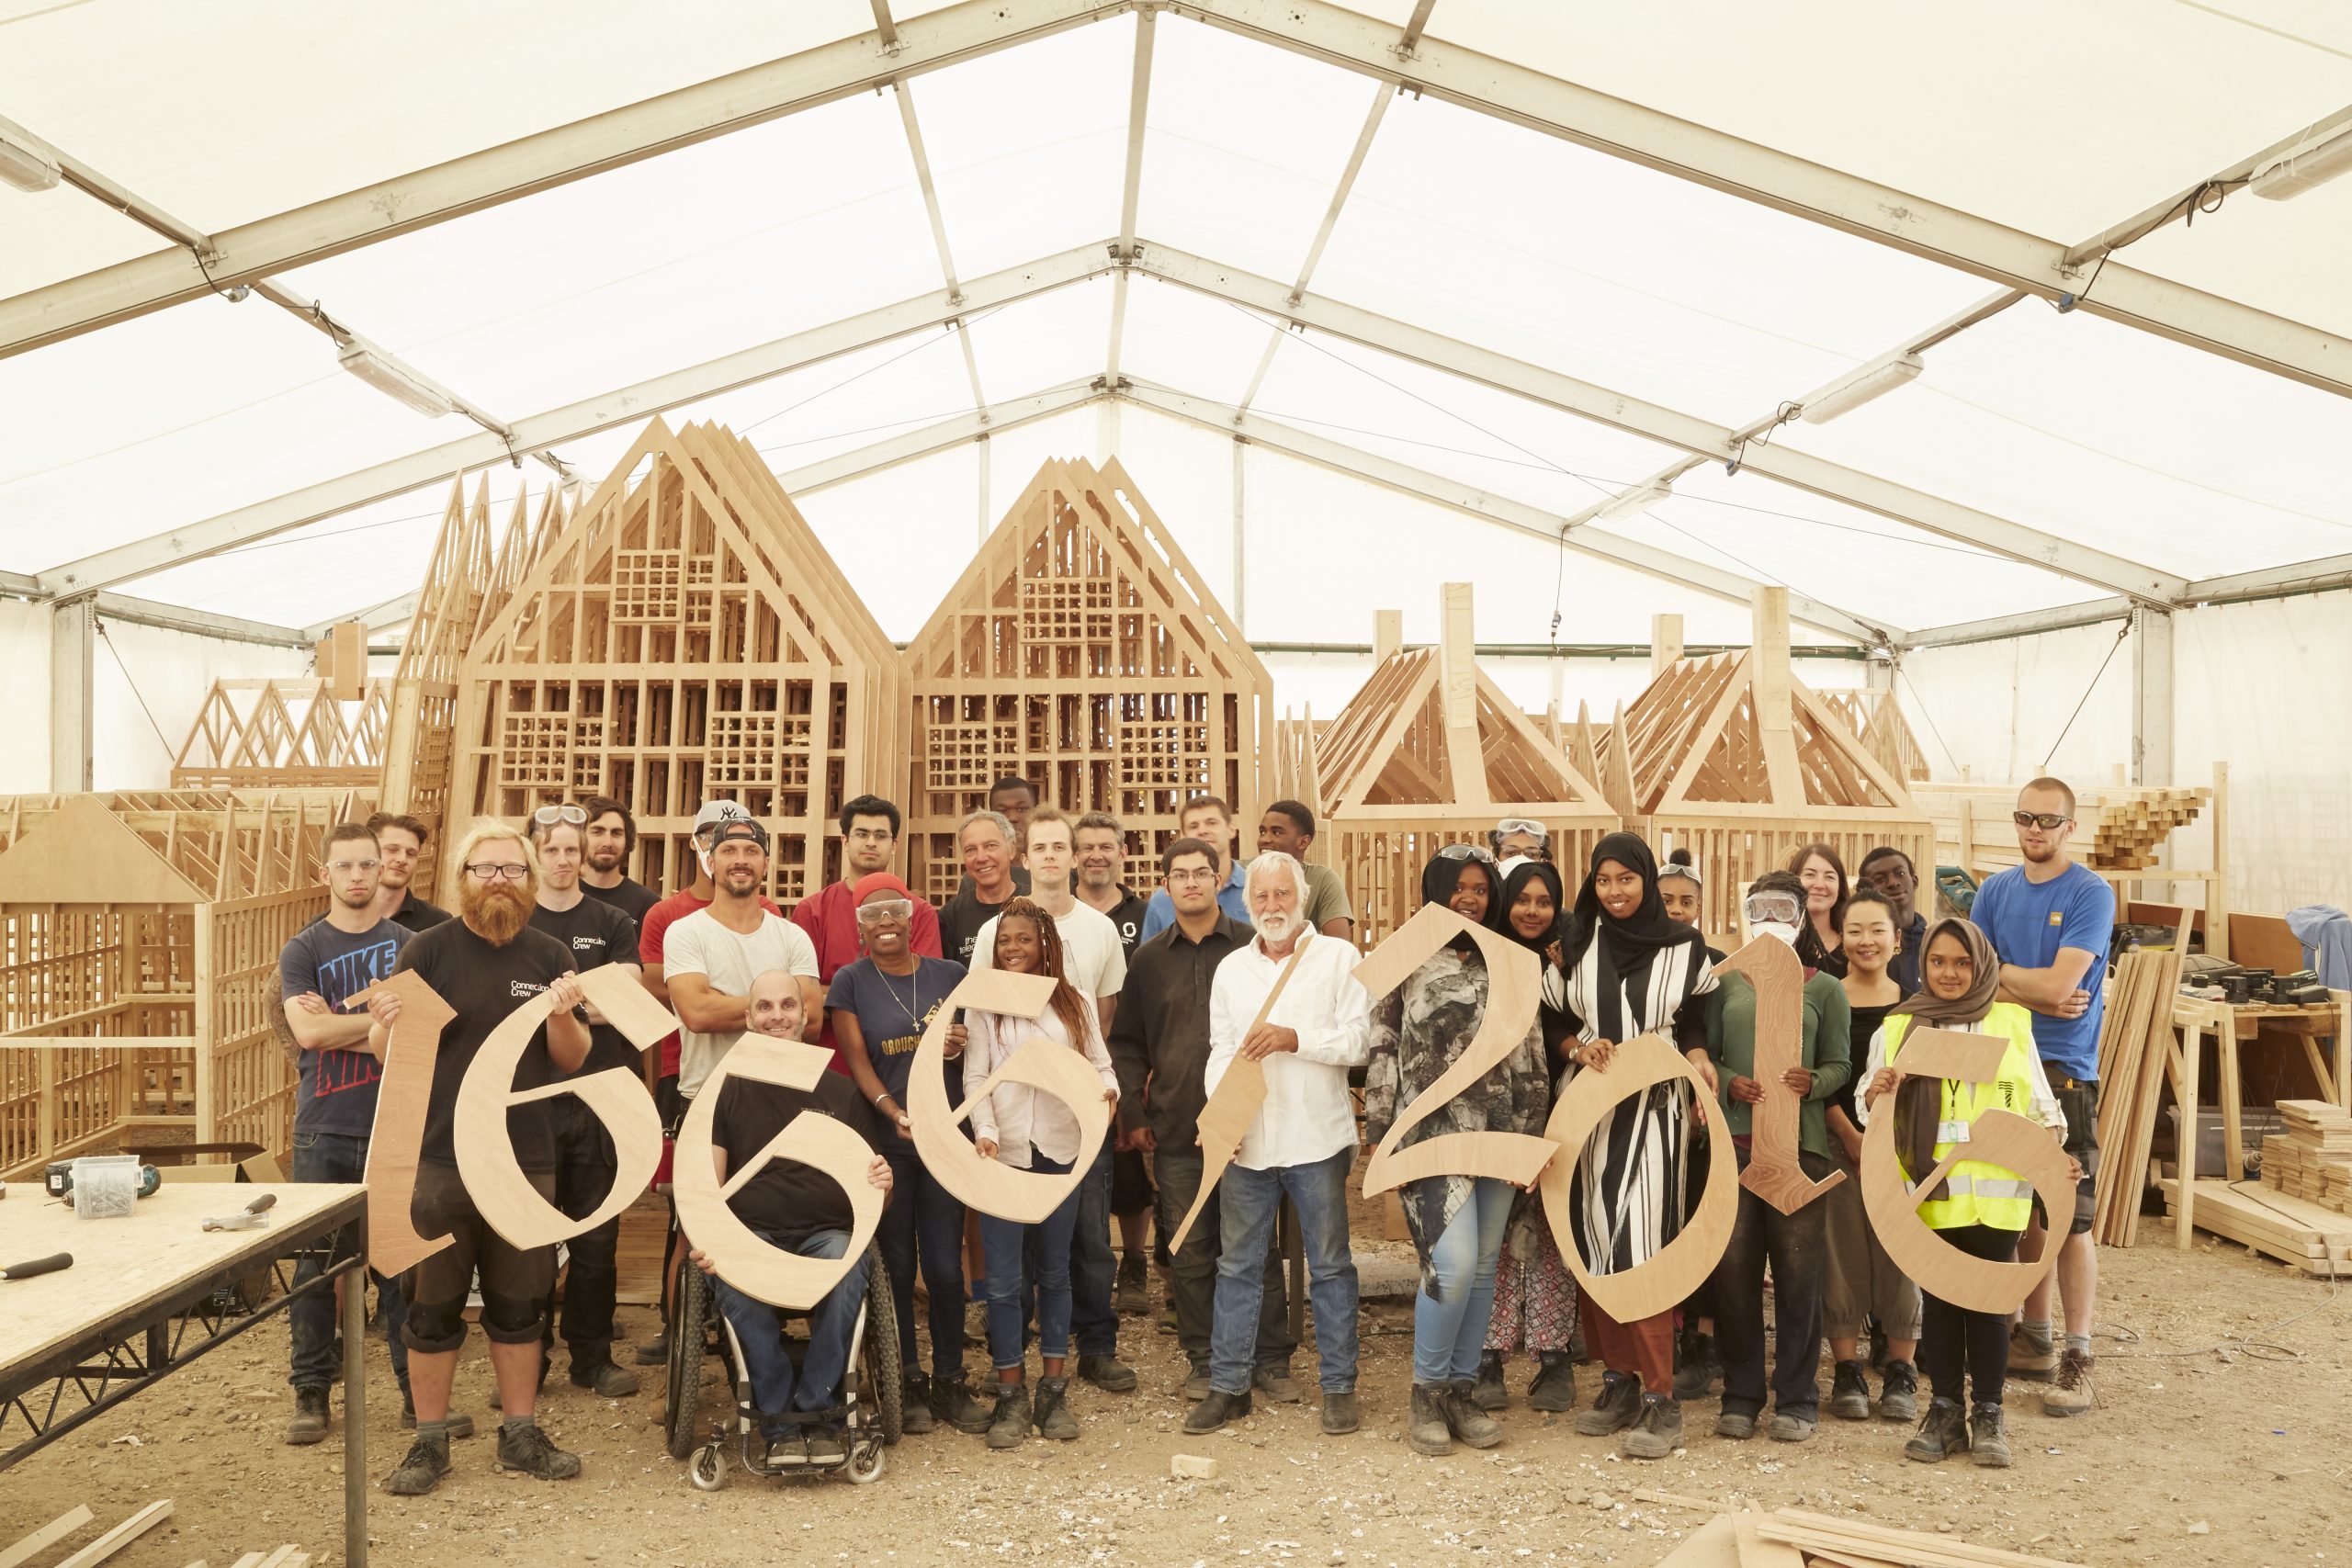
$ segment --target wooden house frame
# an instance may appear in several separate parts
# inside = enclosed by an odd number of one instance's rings
[[[1932,826],[1902,779],[1866,747],[1847,718],[1790,673],[1786,589],[1758,588],[1755,604],[1755,634],[1749,649],[1668,662],[1609,729],[1597,735],[1580,720],[1568,751],[1597,756],[1601,784],[1631,827],[1643,833],[1663,863],[1670,847],[1691,848],[1702,877],[1702,928],[1718,945],[1736,944],[1744,887],[1764,871],[1782,867],[1797,847],[1818,840],[1834,846],[1851,878],[1867,851],[1884,844],[1906,852],[1926,880],[1934,867]]]
[[[1124,878],[1131,888],[1158,886],[1159,852],[1175,834],[1182,801],[1199,794],[1221,795],[1231,805],[1246,850],[1263,803],[1264,748],[1274,740],[1271,677],[1156,513],[1115,458],[1100,468],[1077,458],[1042,466],[908,649],[908,867],[916,891],[937,903],[953,897],[962,874],[955,831],[961,818],[983,807],[995,778],[1019,774],[1064,811],[1108,810],[1119,817],[1127,835]]]
[[[315,678],[220,679],[209,690],[173,764],[172,788],[363,788],[373,792],[380,782],[390,695],[390,682],[366,681],[356,702],[338,699],[327,680]]]
[[[755,450],[718,425],[689,424],[674,432],[656,418],[591,497],[575,510],[544,509],[537,527],[524,532],[521,508],[473,605],[456,679],[458,696],[447,840],[476,814],[518,821],[538,806],[605,794],[629,805],[640,835],[630,874],[653,887],[682,887],[692,875],[688,842],[693,818],[707,798],[732,798],[765,824],[774,837],[769,896],[786,908],[840,874],[839,808],[844,801],[899,777],[899,658]],[[463,621],[467,606],[451,592],[449,615]]]
[[[1356,909],[1355,937],[1368,948],[1402,925],[1419,905],[1422,867],[1442,844],[1464,841],[1484,846],[1499,818],[1521,816],[1545,824],[1554,858],[1568,878],[1598,839],[1619,827],[1619,818],[1598,786],[1576,769],[1475,663],[1471,586],[1451,582],[1443,587],[1443,642],[1438,647],[1394,648],[1317,740],[1312,773],[1321,793],[1316,856],[1340,874]]]
[[[274,1032],[277,967],[285,942],[327,906],[317,871],[327,828],[373,810],[373,792],[313,790],[254,793],[192,791],[0,798],[0,1180],[33,1177],[46,1161],[137,1141],[254,1144],[284,1164],[289,1159],[296,1075]]]

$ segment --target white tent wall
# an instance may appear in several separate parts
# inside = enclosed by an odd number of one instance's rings
[[[2120,621],[2017,639],[1917,650],[1904,657],[1896,689],[1936,778],[1957,780],[1964,766],[1973,779],[2007,782],[2052,773],[2065,777],[2105,780],[2116,763],[2128,761],[2131,748],[2132,659],[2129,648],[2113,651]]]
[[[0,600],[0,724],[4,724],[10,743],[0,749],[0,794],[45,793],[49,787],[50,643],[51,612],[44,605],[15,600]]]
[[[168,784],[173,755],[187,736],[211,682],[216,680],[309,675],[313,662],[308,650],[231,641],[101,619],[104,635],[95,642],[93,684],[93,786],[99,791],[162,788]],[[46,758],[42,782],[31,787],[46,789]]]

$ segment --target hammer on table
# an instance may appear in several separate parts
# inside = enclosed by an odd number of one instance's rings
[[[60,1253],[44,1258],[0,1268],[0,1281],[28,1279],[42,1274],[62,1270],[70,1267],[73,1262],[72,1254]]]
[[[209,1217],[202,1220],[200,1229],[207,1232],[240,1230],[259,1227],[266,1223],[266,1212],[277,1202],[277,1193],[265,1192],[254,1199],[236,1213],[224,1217]]]

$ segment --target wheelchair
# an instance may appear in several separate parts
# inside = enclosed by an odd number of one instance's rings
[[[771,1467],[736,1331],[719,1312],[709,1278],[682,1255],[675,1281],[667,1371],[666,1448],[672,1459],[691,1460],[689,1477],[695,1489],[714,1492],[728,1483],[729,1438],[737,1446],[736,1462],[754,1476],[845,1474],[853,1484],[869,1484],[884,1473],[886,1447],[898,1443],[902,1434],[902,1368],[888,1276],[877,1247],[869,1245],[865,1256],[867,1283],[852,1338],[841,1405],[808,1416],[841,1428],[844,1457],[836,1462]],[[731,1413],[706,1429],[696,1425],[704,1359],[714,1353],[724,1361],[733,1396]],[[797,1368],[805,1355],[808,1341],[790,1333],[791,1321],[807,1315],[778,1310],[778,1330]]]

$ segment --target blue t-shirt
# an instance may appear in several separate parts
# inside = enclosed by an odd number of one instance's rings
[[[347,934],[322,919],[299,931],[281,952],[281,993],[287,1000],[309,992],[323,998],[334,1016],[344,1016],[344,1003],[353,995],[392,975],[399,953],[414,933],[390,920],[381,920],[366,932]],[[329,1133],[367,1137],[371,1132],[383,1065],[362,1046],[300,1052],[295,1133]]]
[[[1226,916],[1246,925],[1252,923],[1246,895],[1246,863],[1237,860],[1230,863],[1227,877],[1218,894],[1218,907]],[[1153,892],[1147,906],[1138,943],[1149,940],[1174,924],[1175,913],[1169,895],[1163,887]]]
[[[1988,879],[1978,892],[1970,914],[2004,964],[2027,968],[2048,968],[2063,947],[2092,953],[2094,959],[2079,985],[2089,992],[2090,1007],[2082,1017],[2066,1021],[2037,1011],[2031,1014],[2036,1042],[2045,1066],[2053,1077],[2063,1074],[2087,1083],[2098,1077],[2098,1044],[2103,1013],[2103,984],[2115,920],[2115,898],[2109,885],[2081,864],[2071,862],[2059,876],[2037,885],[2027,879],[2023,866],[2003,870]]]
[[[862,958],[839,970],[829,987],[827,1010],[849,1011],[856,1020],[869,1062],[887,1091],[904,1108],[911,1063],[922,1035],[943,1003],[966,976],[964,965],[948,960],[921,955],[915,974],[897,976],[880,970],[870,958]],[[944,1063],[952,1101],[961,1076],[957,1063]]]

